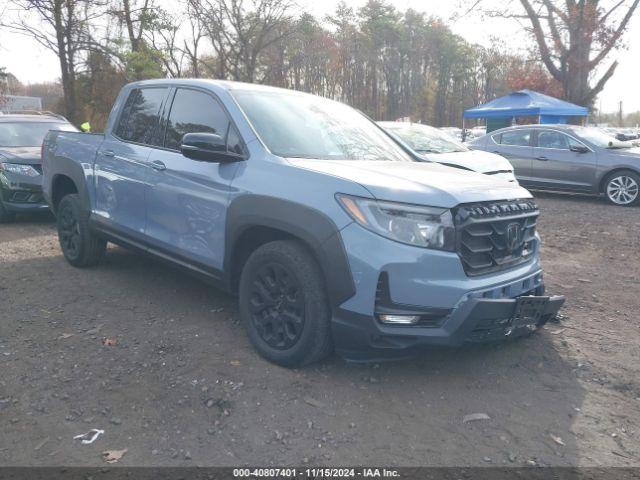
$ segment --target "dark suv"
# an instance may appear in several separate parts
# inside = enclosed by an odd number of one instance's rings
[[[75,127],[62,117],[52,114],[18,114],[0,115],[0,223],[12,221],[17,213],[49,209],[42,195],[41,144],[48,130],[78,131]]]

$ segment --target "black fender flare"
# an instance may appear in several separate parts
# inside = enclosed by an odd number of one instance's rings
[[[49,204],[51,209],[55,212],[54,198],[55,194],[54,189],[56,183],[60,177],[67,177],[74,183],[82,204],[88,214],[91,210],[89,193],[87,183],[88,180],[84,172],[82,165],[68,158],[58,157],[56,160],[56,169],[51,177],[50,192],[46,199]]]
[[[315,257],[324,274],[327,291],[332,307],[336,307],[354,295],[356,290],[346,252],[337,225],[325,214],[318,210],[292,201],[261,195],[245,195],[234,199],[228,207],[226,225],[224,271],[232,272],[236,244],[244,232],[253,227],[265,227],[283,232],[302,241]]]

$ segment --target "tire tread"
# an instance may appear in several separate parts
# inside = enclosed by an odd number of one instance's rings
[[[330,320],[331,312],[323,277],[320,267],[304,245],[294,240],[277,240],[263,245],[251,254],[244,267],[240,281],[241,312],[246,326],[250,330],[250,319],[242,304],[246,296],[242,290],[247,287],[248,278],[246,276],[253,265],[258,264],[266,259],[278,259],[288,263],[288,268],[295,268],[295,273],[304,291],[306,306],[311,306],[313,312],[306,311],[305,328],[313,328],[306,340],[306,347],[297,349],[295,353],[287,358],[283,355],[270,352],[268,348],[255,341],[250,332],[250,339],[259,352],[267,359],[282,366],[293,367],[305,366],[320,361],[329,355],[333,349]],[[316,318],[308,318],[312,314]]]

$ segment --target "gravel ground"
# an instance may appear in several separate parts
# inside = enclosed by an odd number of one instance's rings
[[[568,296],[561,321],[528,338],[498,345],[429,351],[415,360],[359,366],[334,358],[311,368],[290,371],[267,363],[252,350],[239,323],[236,300],[158,262],[114,247],[109,250],[105,263],[89,270],[74,269],[62,259],[50,216],[24,219],[0,229],[0,465],[103,465],[102,451],[127,449],[119,465],[389,465],[519,465],[640,466],[640,264],[638,260],[640,208],[615,208],[595,199],[540,194],[543,257],[548,291]],[[106,431],[92,445],[82,445],[72,438],[95,427]],[[483,413],[488,419],[464,422],[465,415]]]

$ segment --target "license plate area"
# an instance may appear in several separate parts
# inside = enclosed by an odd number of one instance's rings
[[[524,296],[516,298],[516,305],[514,313],[512,317],[511,324],[514,329],[526,327],[533,327],[539,324],[545,311],[545,309],[549,301],[549,297]]]

